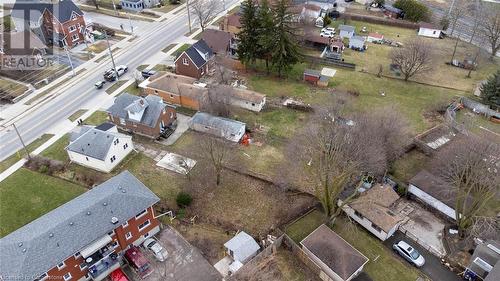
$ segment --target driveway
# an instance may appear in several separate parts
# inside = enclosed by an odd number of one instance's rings
[[[212,265],[202,256],[198,249],[191,245],[176,231],[169,226],[165,226],[163,230],[156,236],[160,243],[168,252],[168,259],[164,262],[160,262],[156,260],[150,252],[143,249],[142,250],[146,255],[151,264],[154,268],[154,272],[145,279],[140,279],[127,268],[126,273],[132,280],[143,281],[155,281],[159,280],[166,281],[176,281],[180,280],[199,281],[211,281],[220,280],[223,278]]]
[[[139,29],[140,30],[147,26],[149,22],[145,21],[124,19],[126,18],[115,17],[104,14],[92,12],[85,12],[85,17],[91,20],[91,22],[98,23],[111,28],[118,30],[122,30],[122,26],[124,31],[130,33],[131,29],[130,26],[132,25],[134,32]]]
[[[412,241],[401,232],[398,231],[391,237],[382,243],[392,250],[392,245],[400,241],[400,240],[404,240],[420,252],[424,257],[426,261],[424,266],[420,270],[424,273],[430,278],[435,281],[459,281],[463,280],[463,279],[447,269],[443,264],[442,266],[440,259],[435,256],[416,243]],[[404,259],[395,253],[399,258]]]

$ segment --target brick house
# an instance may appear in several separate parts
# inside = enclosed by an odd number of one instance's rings
[[[170,127],[175,126],[177,118],[175,106],[163,102],[162,98],[154,95],[149,95],[144,98],[124,93],[116,98],[113,104],[107,111],[110,121],[120,128],[124,130],[155,139],[159,137]]]
[[[84,42],[86,34],[90,31],[90,27],[86,25],[83,12],[70,0],[63,0],[54,3],[40,2],[17,1],[12,10],[12,17],[18,30],[22,30],[31,29],[45,44],[54,45],[61,47],[72,47]]]
[[[199,110],[208,96],[208,89],[196,84],[196,79],[191,77],[183,76],[170,73],[156,75],[150,78],[140,85],[145,93],[149,95],[155,95],[160,97],[167,103],[184,107],[195,110]]]
[[[102,280],[119,267],[124,251],[132,245],[139,245],[147,237],[153,236],[160,231],[160,222],[156,219],[152,206],[160,200],[157,196],[127,170],[116,176],[0,239],[0,279],[7,280],[13,276],[28,280]]]
[[[176,71],[177,74],[183,75],[199,79],[209,72],[212,66],[214,58],[214,53],[202,38],[186,50],[179,55],[175,61]]]

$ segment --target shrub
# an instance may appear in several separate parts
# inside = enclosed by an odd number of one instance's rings
[[[177,219],[182,219],[184,218],[186,214],[185,209],[182,208],[178,210],[176,216]]]
[[[38,170],[39,172],[44,174],[48,173],[49,169],[47,165],[41,165]]]
[[[192,201],[192,199],[191,195],[185,192],[179,192],[176,198],[176,202],[179,207],[182,208],[186,207],[190,205]]]
[[[424,21],[429,21],[431,17],[431,11],[423,4],[415,0],[397,0],[393,6],[404,11],[405,15],[404,14],[404,19],[415,22]]]

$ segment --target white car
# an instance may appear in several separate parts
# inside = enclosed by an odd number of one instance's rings
[[[330,32],[334,34],[336,33],[335,30],[335,28],[331,27],[326,27],[321,29],[321,33],[330,33]]]
[[[119,76],[121,76],[128,71],[128,67],[125,65],[118,65],[116,68],[118,75]]]
[[[148,238],[143,242],[143,246],[154,254],[155,258],[161,262],[165,261],[168,255],[168,253],[159,243],[159,242],[152,238]]]
[[[408,261],[417,267],[421,267],[425,264],[425,260],[423,256],[415,249],[414,248],[404,241],[399,241],[399,242],[393,245],[393,249],[400,255]]]
[[[321,32],[320,35],[322,37],[327,37],[331,38],[334,37],[334,33],[330,31],[324,31],[326,32]]]

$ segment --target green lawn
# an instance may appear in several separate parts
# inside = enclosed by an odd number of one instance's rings
[[[317,210],[313,210],[313,211],[302,217],[296,221],[286,227],[285,231],[288,236],[298,244],[307,236],[315,230],[319,226],[325,222],[325,215]]]
[[[186,50],[192,45],[187,43],[185,44],[184,44],[175,51],[172,55],[177,58],[180,54]]]
[[[0,236],[4,236],[63,204],[86,191],[83,187],[49,176],[45,175],[22,168],[0,183],[0,197],[3,204],[0,204]]]
[[[17,83],[10,80],[2,79],[0,77],[0,89],[4,92],[8,93],[12,96],[17,97],[25,93],[28,88],[22,84]]]
[[[127,93],[132,95],[136,95],[136,96],[141,94],[142,93],[141,88],[137,87],[136,88],[136,83],[133,83],[130,85],[121,92],[123,93]]]
[[[114,83],[112,86],[107,89],[106,88],[106,93],[109,94],[111,94],[127,82],[127,80],[119,80],[115,82]]]
[[[108,116],[106,112],[102,111],[96,111],[86,119],[84,121],[85,124],[91,125],[95,125],[95,126],[99,125],[107,120],[108,120]]]
[[[421,170],[422,170],[430,159],[426,155],[419,151],[415,149],[410,152],[405,154],[400,158],[395,161],[392,166],[391,173],[397,180],[405,184],[408,184],[408,181],[414,176]]]
[[[70,116],[69,115],[68,119],[73,122],[77,120],[79,118],[86,112],[88,111],[85,109],[81,109],[77,111]]]
[[[41,155],[52,159],[61,161],[65,162],[69,161],[69,158],[65,148],[69,143],[69,136],[70,135],[66,134],[49,147],[42,152]]]
[[[346,218],[341,217],[336,220],[336,223],[333,229],[337,233],[359,251],[369,258],[369,262],[365,265],[364,270],[374,281],[415,281],[419,275],[419,271],[402,260],[396,257],[392,250],[383,245],[381,241],[367,232],[363,228],[348,222]]]
[[[4,160],[0,162],[0,173],[4,171],[14,164],[18,161],[26,156],[25,150],[23,149],[22,149],[17,152]],[[35,140],[31,143],[27,145],[27,147],[28,151],[32,152],[33,151],[53,136],[52,134],[44,134],[39,138]]]
[[[166,47],[163,49],[162,48],[162,52],[166,53],[171,50],[171,49],[177,45],[178,44],[173,43],[175,44],[171,44]]]

